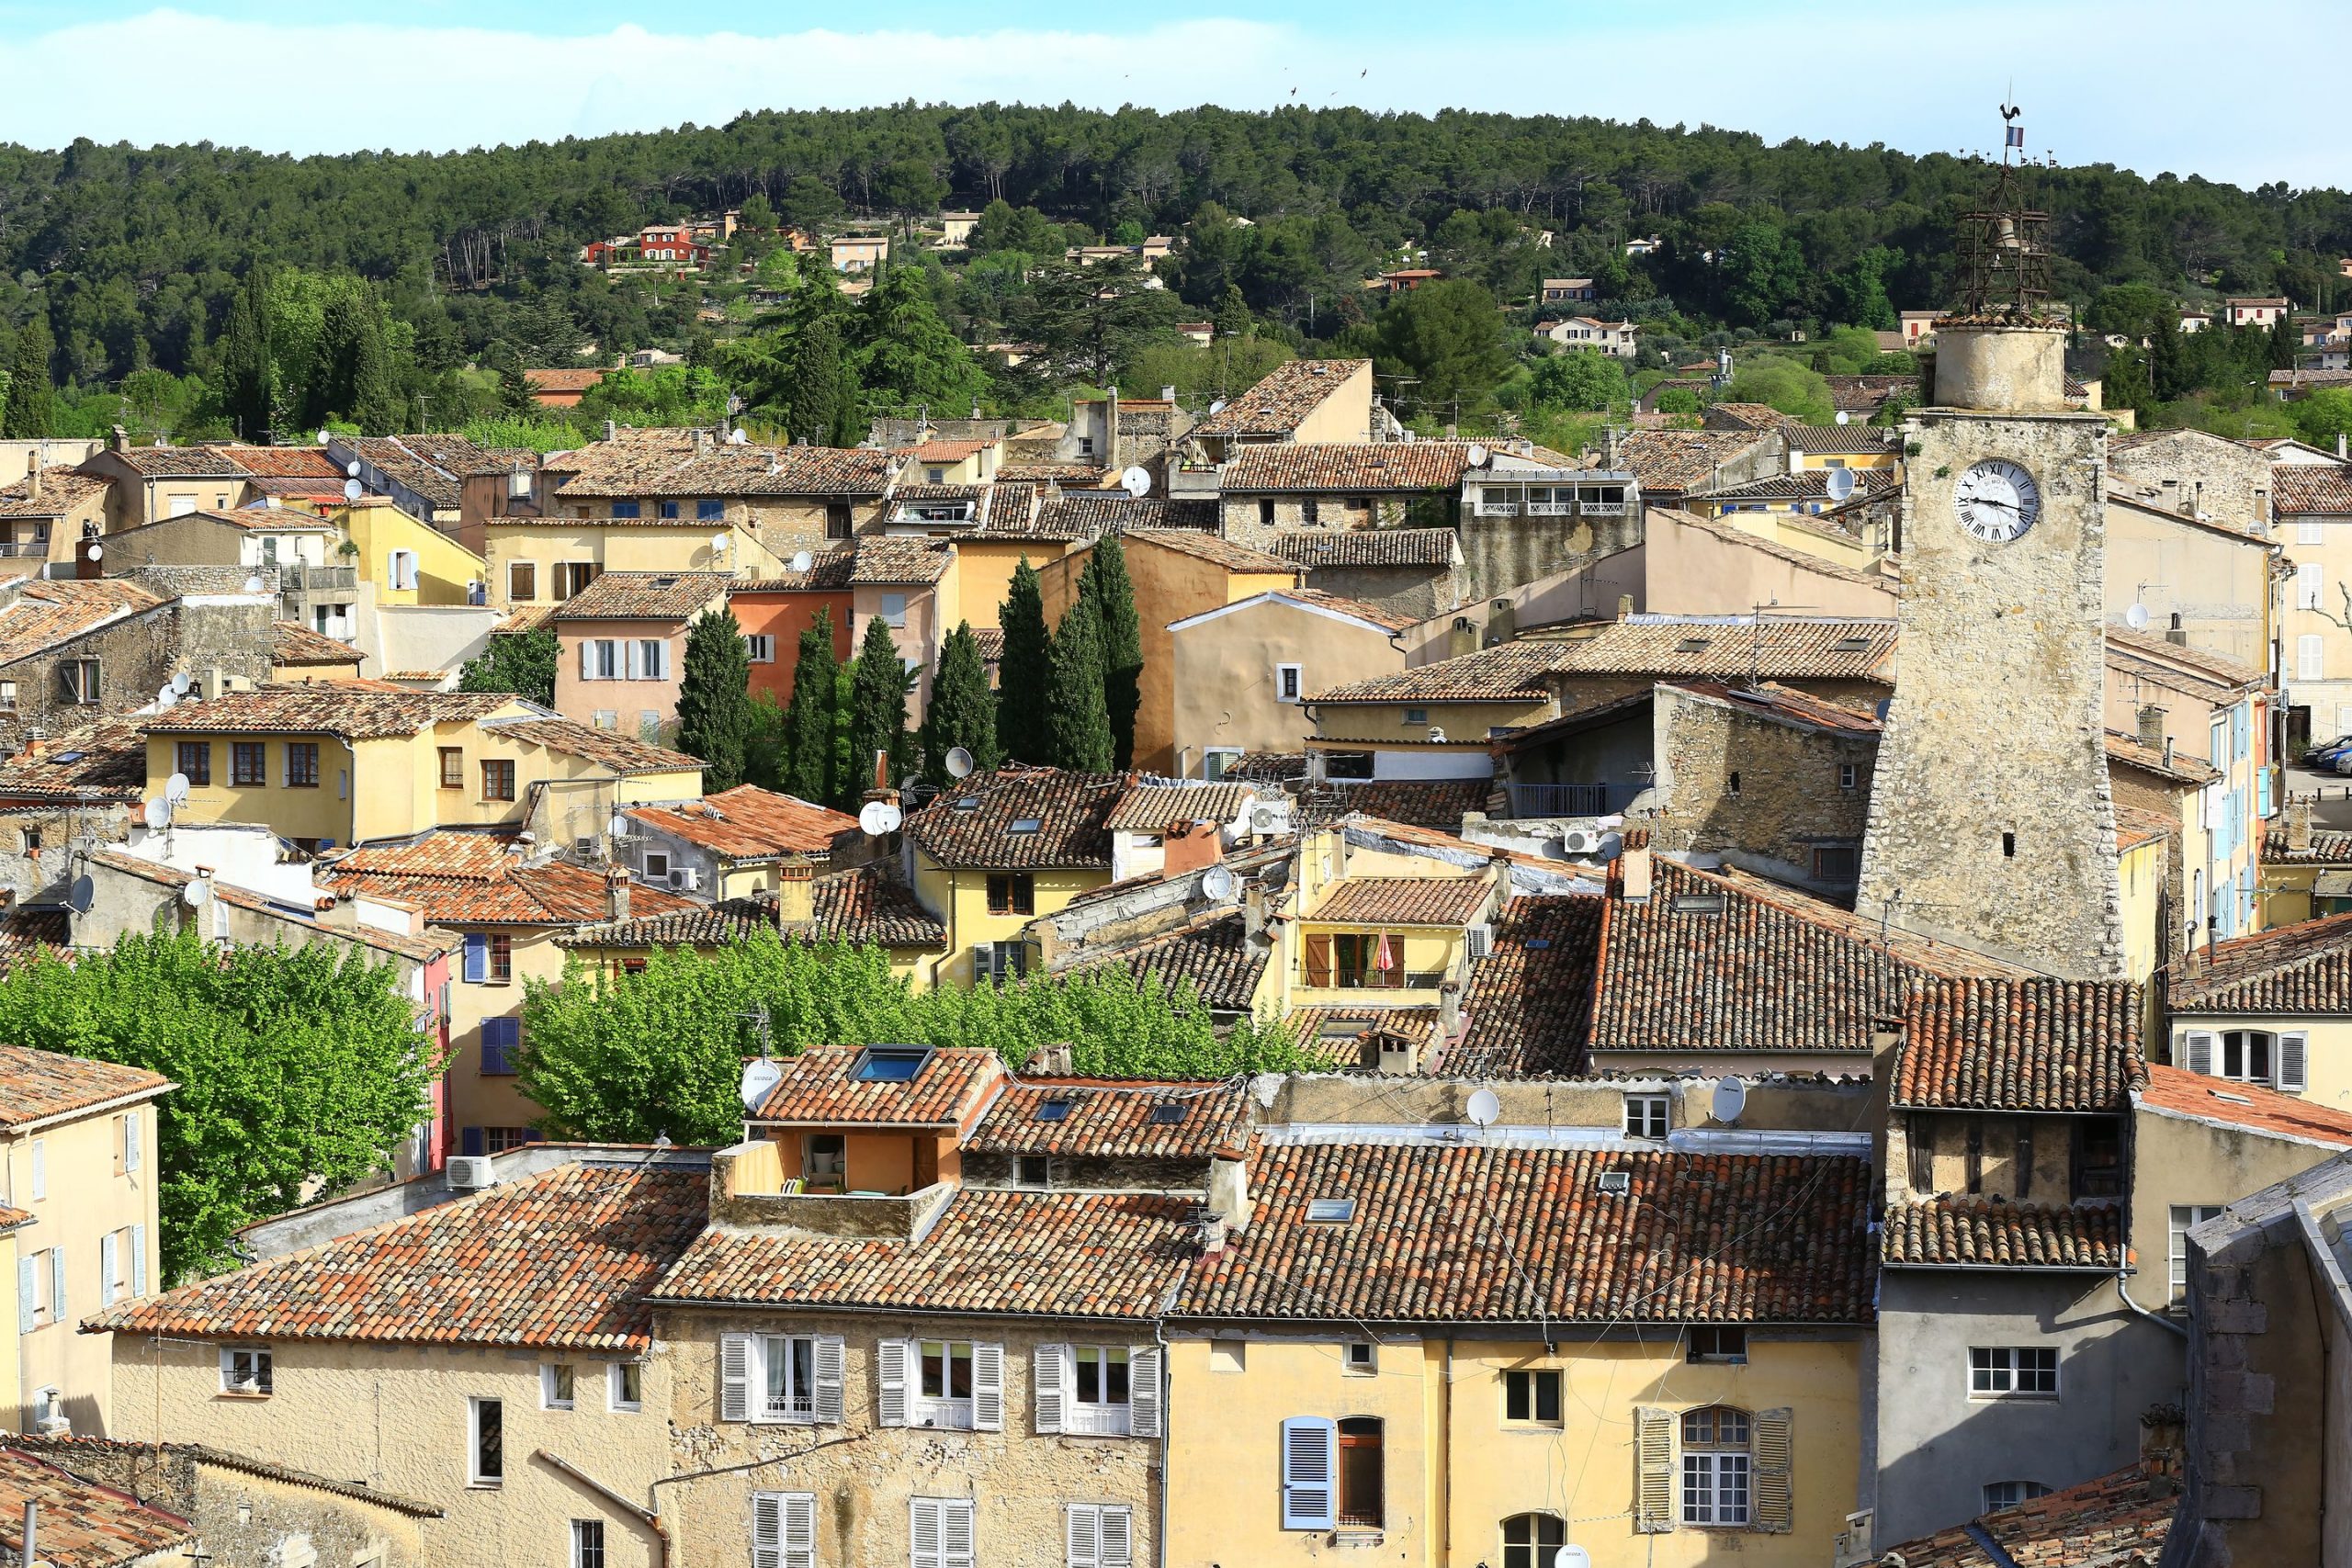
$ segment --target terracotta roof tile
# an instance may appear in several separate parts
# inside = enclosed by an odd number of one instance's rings
[[[811,893],[816,934],[825,939],[853,942],[872,942],[885,947],[942,949],[946,945],[945,925],[919,903],[911,890],[902,882],[871,866],[817,877]]]
[[[136,800],[144,793],[146,775],[146,743],[137,716],[126,716],[72,730],[44,741],[39,753],[28,750],[0,763],[0,800]]]
[[[1505,1077],[1582,1076],[1589,1071],[1589,1048],[1603,903],[1600,896],[1515,897],[1496,925],[1492,949],[1475,967],[1462,1007],[1464,1033],[1430,1064],[1430,1070],[1449,1077]]]
[[[1124,534],[1170,530],[1212,533],[1217,528],[1217,507],[1213,501],[1130,498],[1121,491],[1067,492],[1039,500],[1031,526],[1040,536],[1087,540],[1111,531]],[[1001,471],[1001,485],[1007,478]]]
[[[1216,536],[1181,528],[1142,530],[1129,536],[1129,545],[1155,545],[1222,566],[1236,572],[1288,576],[1295,581],[1300,570],[1287,558]]]
[[[2221,779],[2221,772],[2209,763],[2184,751],[2167,752],[2143,745],[2133,736],[2110,730],[2106,737],[2105,747],[2110,768],[2119,763],[2173,781],[2199,785]]]
[[[244,476],[248,471],[241,464],[216,448],[202,446],[133,446],[119,451],[108,449],[108,454],[146,478],[213,477],[233,478]]]
[[[771,897],[723,900],[709,906],[693,904],[660,914],[636,915],[628,921],[598,923],[557,935],[558,947],[623,950],[678,947],[714,948],[767,932],[896,949],[944,949],[944,923],[923,908],[905,885],[871,865],[814,878],[811,888],[812,920],[806,926],[779,928],[777,905]]]
[[[1224,409],[1194,423],[1190,434],[1194,436],[1289,435],[1352,374],[1368,367],[1368,360],[1292,360],[1276,367],[1248,390],[1228,401]]]
[[[1219,1147],[1247,1140],[1250,1119],[1245,1087],[1238,1082],[1106,1082],[1100,1080],[1029,1079],[1007,1086],[961,1145],[966,1151],[998,1154],[1080,1155],[1098,1157],[1208,1159]],[[1057,1114],[1044,1108],[1057,1104],[1064,1107]]]
[[[52,1462],[7,1444],[9,1439],[0,1437],[0,1545],[12,1563],[23,1561],[23,1521],[28,1505],[38,1505],[38,1559],[51,1568],[127,1568],[149,1561],[178,1560],[177,1547],[193,1547],[197,1530],[191,1522],[110,1486],[83,1481]]]
[[[708,1173],[699,1169],[605,1168],[574,1164],[494,1187],[334,1241],[156,1296],[116,1305],[85,1321],[93,1327],[207,1339],[333,1340],[643,1350],[652,1342],[645,1292],[704,1228],[707,1213]]]
[[[2131,1092],[2146,1085],[2148,1070],[2139,1039],[2141,993],[2132,983],[2043,979],[1971,979],[1931,980],[1912,992],[1904,1012],[1905,1037],[1891,1099],[1899,1106],[1988,1111],[2086,1111],[2118,1110]]]
[[[1439,1011],[1434,1006],[1383,1006],[1376,1004],[1340,1004],[1292,1009],[1284,1021],[1302,1050],[1342,1070],[1363,1066],[1363,1037],[1375,1032],[1433,1040]]]
[[[61,517],[88,500],[110,490],[112,481],[99,476],[69,469],[45,469],[40,477],[39,496],[28,494],[32,487],[29,476],[0,490],[0,517]]]
[[[2322,918],[2233,939],[2173,960],[2167,970],[2167,1006],[2175,1013],[2210,1014],[2339,1015],[2352,1013],[2352,913]]]
[[[1828,384],[1834,407],[1840,412],[1873,416],[1889,397],[1898,392],[1917,392],[1921,379],[1917,374],[1896,374],[1829,375],[1824,378]]]
[[[1111,852],[1105,819],[1131,786],[1123,775],[1077,773],[1053,769],[1006,769],[965,780],[959,788],[943,793],[904,818],[904,831],[915,845],[944,867],[979,869],[1109,868]]]
[[[1342,684],[1310,694],[1310,703],[1325,703],[1539,702],[1549,699],[1552,690],[1544,678],[1559,664],[1561,647],[1544,640],[1520,640],[1361,681]]]
[[[1447,528],[1364,528],[1338,530],[1290,530],[1276,535],[1272,552],[1305,568],[1399,568],[1450,569],[1457,563],[1461,553],[1454,531]]]
[[[1868,1323],[1872,1314],[1869,1162],[1846,1156],[1797,1157],[1529,1148],[1321,1145],[1265,1147],[1250,1172],[1255,1212],[1248,1231],[1192,1267],[1179,1291],[1173,1315],[1376,1322],[1669,1322]],[[1310,1219],[1310,1202],[1353,1198],[1353,1217],[1339,1224]],[[1604,1171],[1626,1175],[1631,1190],[1611,1196],[1597,1181]]]
[[[735,860],[765,859],[789,854],[825,856],[842,835],[860,830],[856,818],[788,795],[746,784],[684,804],[633,807],[625,812],[628,818]]]
[[[1001,1072],[1000,1059],[993,1050],[967,1047],[816,1045],[779,1063],[783,1075],[750,1120],[769,1123],[921,1126],[955,1125],[977,1107]],[[914,1077],[905,1080],[862,1079],[855,1076],[868,1050],[909,1050],[927,1053]]]
[[[70,915],[65,908],[13,906],[0,916],[0,976],[43,954],[67,956],[70,942]]]
[[[345,477],[345,468],[331,458],[323,446],[262,446],[244,444],[222,444],[209,448],[233,462],[241,470],[257,477],[285,479],[318,479],[334,480],[338,493]]]
[[[1722,401],[1709,404],[1702,415],[1711,422],[1710,428],[1739,427],[1758,431],[1770,431],[1798,424],[1795,416],[1785,413],[1765,403],[1750,401]]]
[[[0,1127],[14,1128],[131,1095],[153,1096],[174,1088],[169,1079],[145,1069],[13,1045],[0,1045]]]
[[[1363,815],[1447,833],[1459,833],[1465,813],[1485,807],[1492,786],[1489,779],[1460,779],[1453,780],[1335,781],[1329,785],[1334,803],[1328,807],[1306,809],[1303,819],[1317,824],[1351,815]]]
[[[604,873],[553,859],[531,865],[509,857],[485,866],[481,851],[465,841],[492,836],[443,831],[428,834],[393,856],[376,857],[365,851],[325,865],[315,874],[321,890],[345,897],[373,896],[415,904],[430,924],[447,927],[501,925],[570,927],[605,919],[611,905]],[[651,886],[631,886],[631,910],[641,918],[695,908],[690,900]],[[356,869],[349,861],[397,860],[400,863],[431,865],[433,847],[442,842],[451,847],[445,869],[391,872]]]
[[[1958,1267],[2078,1269],[2110,1272],[2123,1266],[2127,1256],[2120,1206],[2051,1206],[1983,1199],[1942,1197],[1890,1202],[1884,1222],[1883,1260],[1888,1266]]]
[[[1105,830],[1156,832],[1176,823],[1215,822],[1224,825],[1237,820],[1260,792],[1240,783],[1219,782],[1190,784],[1138,784],[1125,792],[1102,823]]]
[[[1766,682],[1752,688],[1715,682],[1660,682],[1669,689],[1707,698],[1742,712],[1798,727],[1849,735],[1876,735],[1882,727],[1873,713],[1858,710],[1775,682]]]
[[[1713,483],[1717,470],[1756,446],[1763,433],[1750,430],[1633,430],[1620,438],[1613,459],[1616,467],[1634,473],[1645,496],[1679,493],[1703,489]]]
[[[2274,467],[2272,471],[2274,512],[2281,518],[2318,515],[2352,514],[2352,465],[2285,464]]]
[[[1742,615],[1713,617],[1638,615],[1558,637],[1555,671],[1559,675],[1632,674],[1784,682],[1798,679],[1838,679],[1892,683],[1896,627],[1892,619],[1763,617]]]
[[[1212,913],[1174,931],[1155,935],[1074,965],[1072,974],[1114,966],[1124,968],[1139,981],[1153,975],[1170,989],[1191,985],[1202,1004],[1215,1013],[1251,1012],[1272,951],[1271,944],[1249,942],[1244,918],[1238,912]]]
[[[953,558],[952,549],[922,538],[867,536],[857,540],[849,581],[856,586],[924,585],[940,581]]]
[[[1813,468],[1795,474],[1770,475],[1731,485],[1692,491],[1687,493],[1692,501],[1829,501],[1828,478],[1833,469]],[[1857,481],[1853,496],[1869,497],[1890,495],[1900,487],[1892,470],[1878,468],[1856,468],[1848,470]]]
[[[526,368],[522,373],[526,381],[535,391],[583,393],[599,383],[608,372],[603,368],[545,367],[541,368]]]
[[[381,690],[345,682],[325,683],[271,683],[180,705],[141,721],[140,728],[148,734],[196,734],[234,732],[281,734],[328,733],[354,740],[415,735],[439,723],[479,721],[517,701],[503,694],[428,693]]]
[[[516,832],[435,829],[406,840],[381,840],[356,846],[318,863],[321,875],[329,873],[434,877],[481,881],[501,878],[520,860],[521,845]]]
[[[1969,1524],[1888,1549],[1879,1561],[1899,1561],[1908,1568],[2155,1568],[2182,1501],[2182,1486],[2176,1477],[2152,1474],[2143,1464],[2136,1465],[1979,1517]]]
[[[2299,850],[2290,848],[2288,833],[2283,827],[2267,829],[2262,840],[2260,861],[2261,864],[2352,865],[2352,831],[2313,829],[2308,847]]]
[[[2146,1081],[2134,1097],[2138,1104],[2161,1112],[2338,1147],[2352,1147],[2352,1113],[2255,1085],[2225,1080],[2163,1064],[2149,1064]]]
[[[856,546],[845,544],[813,554],[809,569],[804,572],[787,571],[780,577],[753,580],[738,580],[729,584],[729,595],[783,592],[842,591],[850,588],[856,559]]]
[[[1871,454],[1892,451],[1899,453],[1895,430],[1860,423],[1820,425],[1793,423],[1780,426],[1780,433],[1792,449],[1810,455]]]
[[[629,619],[672,622],[686,621],[723,596],[731,581],[727,574],[708,572],[602,572],[589,585],[554,609],[553,620]]]
[[[0,664],[11,663],[51,649],[81,635],[164,604],[164,597],[126,579],[60,580],[24,580],[15,596],[0,608]]]
[[[662,772],[699,770],[702,762],[690,755],[632,738],[622,733],[557,717],[520,717],[497,721],[486,727],[566,755],[581,758],[625,775]]]
[[[1255,603],[1263,599],[1278,599],[1295,605],[1329,611],[1336,615],[1352,617],[1389,633],[1402,631],[1420,624],[1421,617],[1316,589],[1301,587],[1291,587],[1270,592],[1236,604]]]
[[[879,448],[780,447],[720,446],[697,456],[689,445],[631,442],[600,444],[566,455],[568,478],[555,491],[559,498],[703,497],[808,495],[879,497],[890,482],[899,460]]]
[[[1492,898],[1493,887],[1483,875],[1448,877],[1350,877],[1329,886],[1316,909],[1302,918],[1316,921],[1458,927],[1474,920]]]
[[[1230,456],[1221,470],[1221,488],[1227,494],[1263,492],[1366,492],[1444,491],[1458,488],[1470,463],[1468,443],[1416,442],[1412,443],[1280,443],[1247,446]]]
[[[2138,631],[2123,626],[2110,625],[2104,628],[2107,657],[2114,664],[2119,655],[2131,656],[2164,666],[2182,668],[2216,684],[2233,688],[2259,686],[2267,678],[2263,670],[2217,651],[2173,642],[2159,634]]]
[[[357,666],[363,656],[357,649],[297,623],[279,621],[272,625],[272,664],[279,666]]]

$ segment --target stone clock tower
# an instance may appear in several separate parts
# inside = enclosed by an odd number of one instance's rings
[[[2047,310],[2047,256],[2039,247],[2042,215],[2024,210],[2007,164],[1988,210],[1962,220],[1962,304],[1938,323],[1930,401],[1907,421],[1895,693],[1885,718],[1860,865],[1858,910],[1873,919],[2064,977],[2122,978],[2124,959],[2118,857],[2104,735],[2103,417],[2069,410],[2064,390],[2064,325]]]

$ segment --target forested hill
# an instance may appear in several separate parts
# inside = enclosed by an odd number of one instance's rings
[[[582,242],[763,196],[784,222],[817,224],[1002,200],[1098,234],[1177,231],[1212,207],[1252,219],[1182,270],[1178,291],[1204,310],[1238,287],[1251,313],[1277,326],[1331,332],[1333,314],[1362,310],[1361,280],[1410,243],[1514,301],[1547,274],[1592,274],[1620,309],[1764,329],[1776,321],[1859,319],[1830,295],[1865,267],[1897,305],[1939,301],[1947,290],[1951,216],[1986,184],[1984,167],[1950,154],[1762,141],[1738,132],[1486,114],[1377,115],[1352,109],[1159,112],[907,106],[858,112],[759,112],[725,125],[434,155],[276,156],[203,144],[143,150],[79,141],[61,152],[0,147],[0,332],[48,316],[59,382],[96,385],[146,365],[177,372],[199,367],[220,331],[240,274],[254,261],[370,279],[429,368],[524,337],[504,317],[541,296],[561,301],[585,334],[611,350],[654,340],[667,324],[572,259]],[[2079,301],[2115,283],[2143,281],[2192,296],[2217,290],[2318,298],[2352,246],[2352,197],[2133,175],[2103,166],[2037,171],[2035,197],[2056,216],[2063,291]],[[1623,241],[1656,233],[1670,245],[1636,270],[1624,263]],[[1746,228],[1740,269],[1706,263]],[[1530,229],[1555,231],[1550,247],[1526,243]],[[1781,243],[1758,248],[1759,222]]]

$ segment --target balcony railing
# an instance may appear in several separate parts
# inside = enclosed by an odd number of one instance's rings
[[[1380,990],[1433,989],[1453,978],[1449,970],[1425,971],[1352,969],[1336,969],[1328,976],[1320,979],[1303,972],[1299,983],[1311,989]]]
[[[1602,816],[1624,810],[1647,785],[1639,782],[1577,784],[1511,784],[1506,786],[1513,818]]]
[[[280,592],[288,593],[309,592],[356,592],[357,581],[356,567],[347,565],[311,565],[297,563],[280,565],[277,569]]]
[[[0,539],[0,558],[47,558],[50,543],[45,539]]]

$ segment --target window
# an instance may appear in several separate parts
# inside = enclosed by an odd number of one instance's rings
[[[608,1407],[615,1412],[631,1413],[642,1411],[642,1363],[634,1360],[610,1363],[608,1371]]]
[[[1730,798],[1738,798],[1741,789],[1741,776],[1739,771],[1734,769],[1728,774],[1726,794]]]
[[[913,1424],[969,1429],[973,1392],[973,1347],[971,1342],[928,1340],[917,1342],[917,1396],[932,1419],[919,1419]]]
[[[1066,1537],[1068,1568],[1129,1568],[1132,1562],[1132,1522],[1130,1509],[1125,1506],[1075,1504],[1068,1506]]]
[[[696,501],[696,520],[700,522],[719,522],[724,520],[725,508],[723,501],[713,499]]]
[[[594,562],[560,562],[555,569],[554,580],[557,600],[567,600],[586,590],[601,573],[601,567]]]
[[[1300,508],[1301,522],[1308,525],[1320,525],[1319,499],[1312,496],[1303,499]]]
[[[100,1235],[100,1282],[101,1306],[143,1294],[143,1225],[130,1225]]]
[[[1082,435],[1078,438],[1078,451],[1080,457],[1092,456],[1094,451],[1094,438],[1090,435]]]
[[[846,1179],[845,1135],[837,1134],[811,1134],[807,1135],[804,1152],[803,1174],[805,1181],[810,1184],[842,1185]]]
[[[745,638],[747,660],[754,664],[773,664],[775,660],[775,645],[774,636],[765,634],[748,634]]]
[[[575,1369],[571,1363],[548,1363],[541,1366],[541,1404],[544,1409],[568,1411],[575,1408]]]
[[[1016,1186],[1034,1189],[1045,1189],[1051,1185],[1051,1163],[1048,1156],[1023,1155],[1016,1156],[1014,1181]]]
[[[141,1124],[138,1111],[133,1111],[113,1118],[113,1145],[116,1175],[136,1173],[141,1167]]]
[[[906,626],[908,596],[902,592],[887,592],[879,595],[879,617],[892,629],[901,629]]]
[[[1285,1530],[1331,1530],[1336,1521],[1337,1423],[1321,1417],[1292,1417],[1282,1423],[1281,1481],[1281,1527]],[[1243,1364],[1240,1355],[1241,1342],[1234,1340],[1236,1371]]]
[[[815,1338],[805,1336],[762,1336],[760,1342],[763,1368],[760,1407],[755,1418],[772,1421],[812,1421],[815,1417]]]
[[[1127,1436],[1132,1426],[1130,1351],[1124,1347],[1081,1345],[1064,1348],[1068,1356],[1069,1403],[1062,1416],[1062,1430],[1075,1433],[1103,1436]]]
[[[269,1348],[261,1346],[223,1346],[219,1351],[221,1393],[247,1397],[266,1397],[273,1393],[272,1352]]]
[[[1371,1340],[1350,1340],[1343,1343],[1342,1370],[1350,1375],[1363,1376],[1377,1375],[1377,1348]]]
[[[2296,583],[2297,609],[2316,610],[2324,607],[2324,582],[2322,566],[2315,562],[2304,562],[2298,565]]]
[[[1311,1199],[1308,1203],[1306,1218],[1309,1223],[1323,1224],[1347,1224],[1353,1220],[1355,1213],[1355,1201],[1352,1197]]]
[[[266,784],[266,742],[232,742],[232,784],[243,786],[260,786]]]
[[[481,1134],[482,1146],[479,1151],[469,1148],[465,1153],[480,1152],[494,1155],[523,1147],[534,1140],[529,1128],[512,1126],[487,1126],[478,1130]]]
[[[827,504],[826,536],[830,539],[846,539],[852,536],[853,518],[851,507],[846,503],[835,502]]]
[[[1692,1325],[1689,1332],[1687,1359],[1694,1363],[1710,1362],[1744,1364],[1747,1358],[1747,1331],[1743,1326]]]
[[[211,781],[211,744],[205,741],[180,741],[175,747],[175,771],[184,775],[191,786],[208,786]]]
[[[12,680],[0,681],[0,709],[13,711],[18,706],[18,693],[17,682]]]
[[[1557,1426],[1562,1423],[1561,1398],[1561,1373],[1555,1369],[1512,1370],[1504,1374],[1505,1419],[1510,1422]]]
[[[2188,1257],[2188,1232],[2196,1225],[2219,1216],[2222,1212],[2222,1205],[2172,1205],[2169,1212],[2169,1279],[2168,1300],[2175,1304],[2185,1302],[2187,1294],[2187,1274]]]
[[[919,1076],[931,1053],[929,1046],[873,1046],[865,1049],[853,1066],[850,1076],[854,1082],[910,1082]]]
[[[487,961],[487,982],[492,984],[509,984],[513,978],[513,947],[511,935],[504,933],[488,933],[486,937]]]
[[[665,501],[659,504],[659,515],[665,520],[677,520],[680,516],[680,503],[673,501]]]
[[[66,1295],[63,1248],[53,1247],[19,1256],[20,1319],[26,1332],[50,1325],[62,1320]]]
[[[1661,1140],[1668,1135],[1670,1097],[1665,1093],[1628,1093],[1623,1098],[1624,1134],[1629,1137]]]
[[[65,660],[58,665],[65,702],[72,705],[95,705],[100,701],[100,675],[99,661],[94,659]]]
[[[941,1499],[917,1497],[910,1499],[910,1568],[975,1568],[975,1503],[969,1498]]]
[[[33,1201],[42,1201],[46,1198],[45,1141],[38,1138],[31,1141],[29,1153],[30,1168],[30,1196]]]
[[[813,1493],[754,1492],[752,1495],[752,1568],[815,1568],[816,1497]]]
[[[1034,877],[1026,874],[998,874],[987,877],[988,909],[990,914],[1029,916],[1035,913]]]
[[[1522,1514],[1505,1520],[1502,1528],[1502,1568],[1555,1568],[1566,1542],[1565,1523],[1555,1516],[1541,1514]]]
[[[638,519],[641,517],[641,506],[638,501],[613,501],[610,509],[610,516],[615,519]]]
[[[283,746],[285,786],[290,788],[316,788],[320,782],[318,744],[314,742],[288,742]]]
[[[1818,883],[1840,886],[1851,885],[1859,882],[1859,849],[1849,845],[1824,845],[1815,847],[1812,852],[1813,879]]]
[[[2058,1393],[2058,1353],[2056,1348],[2030,1347],[1976,1347],[1970,1349],[1970,1395],[1976,1398],[2055,1398]]]
[[[658,638],[635,639],[629,646],[630,678],[658,681],[667,679],[669,645],[665,640]]]
[[[1727,1407],[1711,1407],[1685,1413],[1681,1419],[1682,1450],[1682,1523],[1694,1526],[1743,1527],[1749,1523],[1751,1457],[1749,1450],[1749,1418],[1747,1413]]]
[[[469,1484],[480,1487],[494,1487],[503,1484],[503,1404],[499,1399],[473,1398],[469,1400]]]
[[[644,874],[649,880],[666,881],[671,874],[671,856],[666,852],[648,850],[643,855]]]
[[[1351,1417],[1339,1422],[1339,1524],[1342,1527],[1379,1529],[1384,1523],[1383,1491],[1382,1422],[1375,1417]]]
[[[2047,1495],[2052,1489],[2048,1485],[2030,1481],[2014,1480],[1986,1483],[1982,1490],[1984,1512],[1992,1512],[2012,1507],[2025,1501]]]
[[[1281,663],[1276,665],[1276,685],[1278,701],[1293,704],[1302,701],[1303,682],[1302,667],[1295,663]]]
[[[486,760],[481,763],[482,798],[486,801],[513,801],[515,797],[514,762],[510,760]]]
[[[393,591],[414,591],[418,585],[418,558],[414,551],[397,548],[389,551],[387,560],[387,585]]]
[[[1838,786],[1841,791],[1850,792],[1858,788],[1859,775],[1858,765],[1849,762],[1838,764]]]
[[[605,1568],[605,1522],[597,1519],[572,1519],[571,1523],[571,1568]]]
[[[1407,707],[1403,714],[1403,722],[1408,726],[1426,726],[1429,721],[1429,710],[1425,707]]]
[[[511,602],[530,602],[536,599],[536,562],[527,560],[514,560],[508,564],[508,596]]]
[[[1261,527],[1272,528],[1276,525],[1275,502],[1270,497],[1261,497],[1259,502],[1259,523]]]
[[[2072,1192],[2075,1197],[2121,1197],[2123,1185],[2123,1157],[2120,1125],[2109,1118],[2094,1122],[2078,1122],[2075,1128],[2071,1157]]]
[[[2324,525],[2318,519],[2305,518],[2299,521],[2297,526],[2297,544],[2316,545],[2324,543]]]
[[[2301,634],[2297,637],[2297,679],[2305,682],[2315,682],[2324,679],[2324,637],[2316,634]]]

